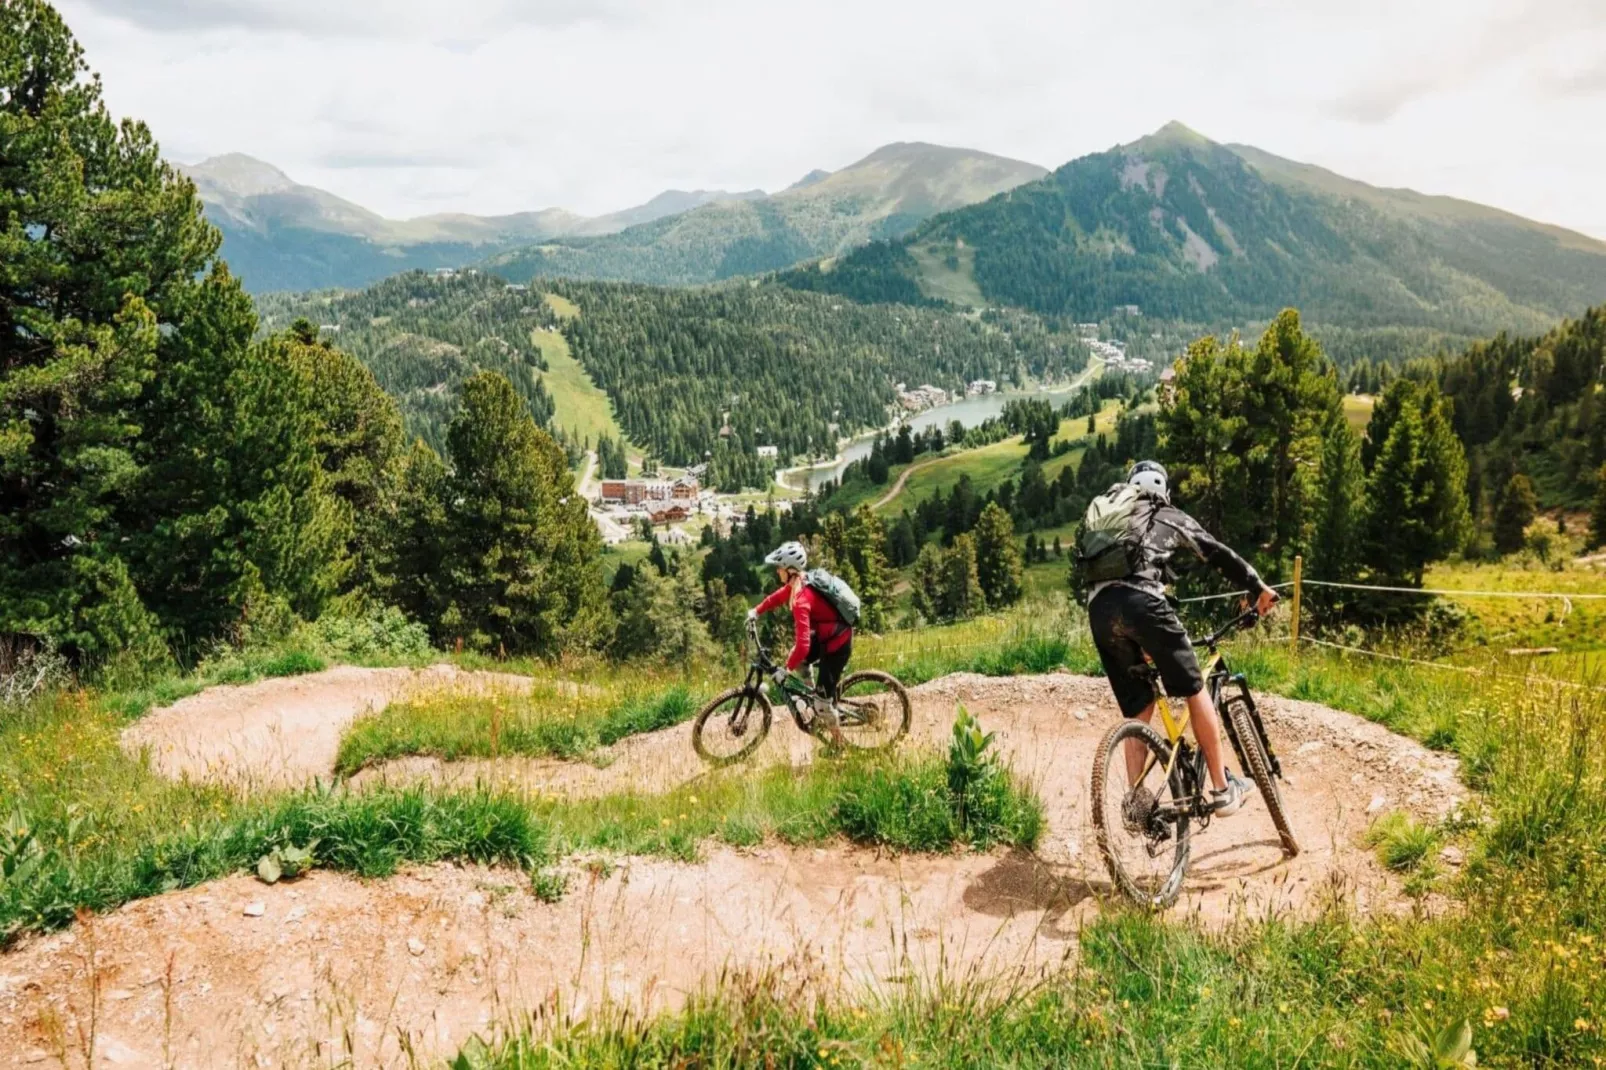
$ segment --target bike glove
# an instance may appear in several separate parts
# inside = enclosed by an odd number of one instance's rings
[[[783,667],[775,669],[772,675],[772,679],[777,687],[783,686],[789,675],[788,671]]]

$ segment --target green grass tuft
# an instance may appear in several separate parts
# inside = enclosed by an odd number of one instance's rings
[[[405,756],[426,755],[451,760],[511,755],[576,759],[635,734],[660,730],[686,721],[696,714],[700,700],[686,684],[674,684],[661,691],[633,690],[620,694],[560,681],[535,681],[529,695],[434,695],[392,705],[378,713],[356,720],[343,736],[336,760],[336,774],[345,778],[368,766]]]
[[[1413,872],[1427,862],[1438,843],[1437,833],[1432,827],[1422,824],[1406,811],[1395,811],[1378,819],[1367,832],[1366,842],[1377,850],[1379,859],[1388,867],[1398,872]]]

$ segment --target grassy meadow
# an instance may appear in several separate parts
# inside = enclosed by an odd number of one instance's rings
[[[531,337],[548,365],[543,380],[554,401],[553,425],[567,432],[577,440],[595,444],[601,435],[617,438],[624,437],[607,394],[595,384],[586,370],[572,354],[566,338],[558,331],[533,331]],[[571,302],[554,294],[547,294],[544,299],[559,317],[568,319],[579,315],[579,309]]]

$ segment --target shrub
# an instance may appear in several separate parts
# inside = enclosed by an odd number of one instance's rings
[[[412,620],[398,608],[383,605],[356,616],[327,614],[305,629],[316,647],[340,659],[360,659],[414,660],[427,657],[432,650],[427,629],[423,624]]]

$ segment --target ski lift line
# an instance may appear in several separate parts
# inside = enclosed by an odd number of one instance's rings
[[[1302,641],[1313,645],[1368,657],[1482,677],[1502,679],[1581,690],[1606,693],[1606,687],[1553,679],[1544,677],[1522,676],[1506,673],[1495,673],[1466,666],[1460,666],[1390,654],[1303,636]]]
[[[1606,594],[1516,591],[1490,591],[1451,589],[1431,589],[1359,584],[1304,579],[1304,585],[1379,592],[1393,592],[1422,595],[1473,597],[1546,598],[1568,600],[1606,600]]]

